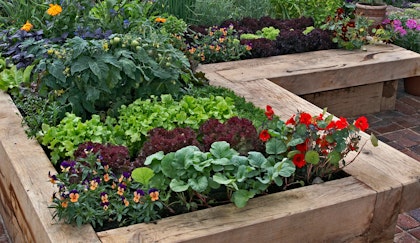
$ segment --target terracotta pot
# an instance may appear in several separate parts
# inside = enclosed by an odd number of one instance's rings
[[[417,96],[420,96],[420,76],[414,76],[416,77],[412,77],[406,78],[404,80],[404,87],[406,93]]]
[[[370,30],[378,25],[382,23],[386,16],[386,12],[387,6],[386,4],[377,5],[373,5],[361,3],[356,3],[356,15],[360,15],[364,16],[373,21]]]

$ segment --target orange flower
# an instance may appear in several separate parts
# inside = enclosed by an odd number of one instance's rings
[[[155,20],[155,22],[160,23],[165,23],[166,21],[166,19],[164,18],[157,17]]]
[[[29,21],[25,21],[27,22],[22,26],[20,30],[25,30],[23,31],[29,32],[33,27],[33,26]]]
[[[158,190],[154,189],[150,189],[149,192],[149,196],[151,197],[151,201],[155,201],[159,200],[159,194]]]
[[[79,194],[77,190],[72,190],[69,195],[70,201],[74,203],[78,201],[80,195]]]
[[[67,208],[68,206],[68,201],[66,200],[61,202],[61,206],[64,208]]]
[[[49,8],[47,11],[47,14],[53,16],[59,15],[62,11],[62,7],[60,5],[56,4],[49,4],[50,7]]]
[[[105,182],[107,182],[111,179],[110,178],[108,173],[103,176]]]

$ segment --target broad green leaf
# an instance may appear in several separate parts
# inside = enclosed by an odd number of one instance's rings
[[[250,165],[255,166],[253,167],[263,168],[265,163],[267,162],[267,160],[262,153],[253,151],[250,151],[248,157]]]
[[[296,167],[291,160],[287,159],[285,159],[281,162],[278,162],[274,167],[276,168],[278,175],[282,176],[283,177],[289,177],[295,173],[296,169]]]
[[[301,144],[305,142],[305,139],[301,137],[295,137],[291,139],[287,145],[288,146],[295,146],[299,144]]]
[[[181,180],[176,179],[172,179],[170,183],[170,188],[175,192],[182,192],[188,190],[189,186],[187,183]]]
[[[197,178],[192,178],[188,179],[188,184],[193,190],[198,192],[202,192],[206,190],[208,186],[208,180],[206,176],[201,176],[200,178],[196,179]]]
[[[89,68],[89,64],[90,62],[94,62],[93,59],[87,56],[81,56],[81,57],[77,59],[71,64],[70,71],[71,75],[75,75],[75,73],[78,73],[83,71]]]
[[[175,155],[175,153],[167,153],[163,159],[162,158],[161,165],[162,173],[166,175],[167,177],[172,178],[177,178],[178,176],[177,171],[172,165]]]
[[[235,181],[235,179],[230,179],[225,176],[226,175],[219,173],[215,173],[217,174],[213,175],[212,179],[216,182],[223,185],[227,185]]]
[[[140,167],[142,168],[137,168],[133,170],[131,175],[134,181],[136,181],[140,183],[145,186],[147,186],[148,185],[150,180],[154,175],[154,173],[152,169],[145,167]]]
[[[320,160],[319,155],[316,151],[310,150],[311,151],[307,151],[305,155],[305,160],[306,162],[311,164],[315,164],[315,165],[319,163]]]
[[[247,190],[241,189],[236,191],[232,193],[232,201],[238,208],[242,208],[246,205],[249,200],[255,196],[255,193],[252,192]]]
[[[49,65],[48,66],[48,72],[55,78],[61,81],[61,82],[65,82],[66,80],[66,78],[63,72],[64,72],[65,68],[64,64],[59,60],[55,60]]]
[[[378,140],[374,134],[372,133],[370,137],[371,142],[374,147],[377,147],[378,145]]]
[[[231,150],[230,144],[224,141],[217,141],[219,142],[215,142],[211,145],[210,152],[216,159],[225,158],[229,159],[233,157],[232,156],[240,154],[238,152],[232,149]]]
[[[339,161],[341,160],[341,156],[339,152],[337,151],[333,151],[328,154],[327,158],[331,164],[338,165]]]
[[[89,62],[89,67],[92,72],[98,79],[101,82],[106,79],[107,75],[108,75],[109,69],[106,63],[99,59],[95,59],[95,61],[93,62]]]
[[[272,139],[270,139],[266,144],[266,152],[269,154],[274,155],[278,155],[283,153],[287,151],[287,147],[285,143],[283,141],[276,138]]]

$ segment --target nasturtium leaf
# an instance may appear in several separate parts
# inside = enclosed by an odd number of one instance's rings
[[[133,170],[131,175],[134,181],[136,181],[142,184],[147,186],[148,185],[150,180],[154,175],[154,174],[153,170],[147,167],[141,167]]]
[[[249,200],[255,196],[255,193],[251,192],[247,190],[242,189],[234,192],[233,191],[232,198],[233,199],[231,199],[235,205],[239,208],[243,208],[247,203]]]
[[[371,142],[374,147],[377,147],[378,145],[378,140],[374,134],[372,133],[370,137]]]
[[[175,192],[182,192],[188,190],[189,186],[187,183],[181,180],[176,179],[172,179],[170,183],[170,188]]]
[[[173,167],[172,163],[174,159],[175,155],[176,154],[172,152],[167,154],[166,154],[164,158],[162,159],[161,164],[162,173],[166,175],[167,177],[172,178],[176,178],[178,175],[177,170]]]
[[[246,165],[240,165],[237,170],[235,177],[236,178],[238,182],[243,182],[246,178],[247,170]]]
[[[339,152],[337,151],[333,151],[328,154],[327,159],[328,159],[330,163],[337,165],[338,165],[339,161],[341,160],[341,156]]]
[[[320,159],[319,156],[319,155],[316,151],[310,150],[311,151],[307,151],[305,155],[305,160],[307,163],[314,164],[318,164]]]
[[[283,185],[283,178],[279,176],[273,178],[276,185],[280,187],[281,186]]]

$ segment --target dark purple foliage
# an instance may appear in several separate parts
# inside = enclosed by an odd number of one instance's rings
[[[250,120],[246,119],[247,118],[232,117],[224,123],[222,123],[216,119],[210,119],[208,120],[200,126],[199,131],[203,145],[205,151],[209,151],[211,144],[217,141],[225,141],[229,143],[231,147],[238,151],[240,154],[245,155],[250,151],[263,151],[263,145],[259,139],[258,134],[255,127]]]
[[[129,172],[136,167],[130,161],[129,149],[125,146],[108,144],[104,145],[99,143],[90,142],[86,142],[79,145],[77,150],[73,153],[75,158],[85,158],[87,150],[91,151],[96,154],[97,152],[101,157],[101,163],[104,165],[108,165],[115,174],[119,175],[125,172]]]
[[[174,152],[182,148],[187,146],[192,145],[199,147],[200,146],[196,138],[197,136],[196,132],[192,129],[187,127],[188,128],[176,128],[172,130],[167,130],[163,128],[155,128],[149,131],[149,137],[147,141],[143,145],[136,160],[136,165],[143,165],[146,157],[162,150],[165,154],[170,152]]]

